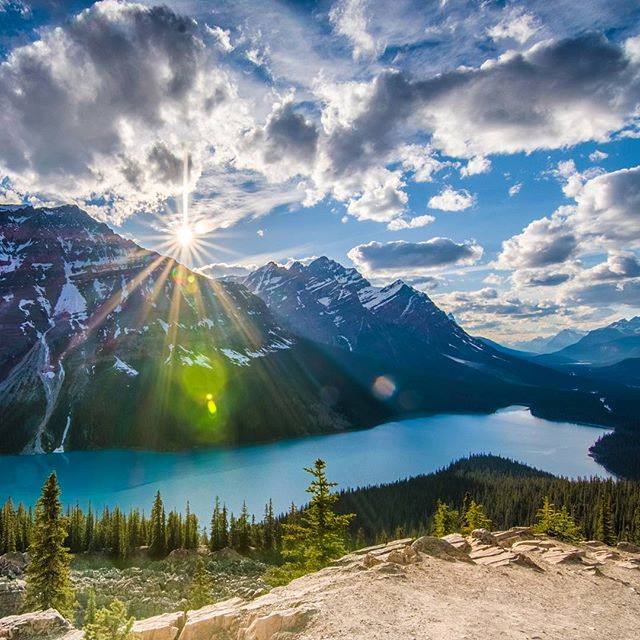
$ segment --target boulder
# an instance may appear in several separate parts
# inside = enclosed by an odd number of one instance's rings
[[[479,528],[481,529],[475,529],[471,532],[470,537],[475,540],[487,545],[497,545],[498,541],[492,533],[485,529]]]
[[[132,629],[133,633],[138,640],[175,640],[184,625],[185,619],[185,614],[181,612],[165,614],[142,620],[136,621]]]
[[[582,561],[586,554],[584,550],[575,548],[573,549],[564,549],[560,547],[555,547],[557,548],[549,549],[543,556],[544,560],[552,564],[577,563]]]
[[[21,611],[25,595],[26,583],[22,580],[0,580],[0,617],[16,614]]]
[[[466,553],[467,553],[471,550],[471,546],[466,539],[466,538],[459,533],[453,533],[440,538],[447,542],[456,548]]]
[[[28,554],[19,552],[11,552],[1,555],[0,556],[0,576],[12,579],[22,577],[26,569],[28,562]]]
[[[189,611],[183,628],[179,636],[179,640],[200,640],[214,638],[223,633],[228,633],[237,623],[238,611],[238,607],[243,604],[243,600],[239,598],[233,598],[193,611]]]
[[[431,536],[424,536],[414,541],[411,547],[417,552],[447,561],[456,561],[471,562],[468,554],[463,550],[457,548],[452,544],[446,540]]]
[[[241,561],[244,557],[232,548],[224,548],[220,550],[212,553],[211,557],[216,560],[231,561]]]
[[[60,640],[70,632],[74,631],[70,623],[66,620],[54,609],[49,610],[11,616],[0,619],[0,639],[5,640]]]
[[[631,553],[640,553],[640,546],[630,542],[626,541],[620,541],[615,547],[620,551]]]
[[[252,621],[246,630],[241,631],[239,635],[243,640],[270,640],[278,634],[286,633],[291,634],[302,630],[316,611],[312,608],[306,607],[299,607],[271,613],[257,618]]]
[[[493,532],[493,536],[499,543],[508,545],[520,539],[530,537],[532,534],[532,527],[513,527],[505,531]]]
[[[362,565],[366,568],[371,568],[383,562],[380,558],[368,552],[364,557],[362,561]]]
[[[410,546],[406,546],[405,548],[393,550],[385,559],[388,562],[403,565],[412,564],[419,561],[419,557],[417,551]]]

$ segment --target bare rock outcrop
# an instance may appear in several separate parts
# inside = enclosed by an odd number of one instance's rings
[[[5,640],[63,640],[71,640],[74,633],[72,625],[53,609],[43,611],[0,618],[0,639]],[[75,632],[77,638],[79,632]]]
[[[234,598],[193,611],[163,615],[136,622],[133,630],[137,640],[324,640],[331,638],[378,640],[414,638],[479,640],[488,637],[521,639],[538,637],[553,640],[636,640],[640,606],[640,554],[603,545],[569,544],[534,534],[523,528],[506,532],[475,532],[468,536],[453,534],[442,539],[428,536],[394,541],[353,552],[319,572],[302,577],[253,600]],[[0,640],[82,640],[83,632],[74,630],[55,612],[49,611],[0,619]]]

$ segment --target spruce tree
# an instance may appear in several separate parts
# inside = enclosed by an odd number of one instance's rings
[[[596,521],[595,536],[596,539],[610,546],[614,545],[616,541],[616,538],[611,508],[610,496],[602,496],[599,502]]]
[[[198,556],[192,581],[190,587],[188,597],[188,607],[191,609],[199,609],[211,603],[213,599],[212,593],[213,585],[212,577],[206,568],[202,557]]]
[[[306,491],[312,495],[309,504],[299,515],[295,513],[295,522],[284,524],[283,547],[283,555],[288,562],[282,567],[270,572],[266,579],[272,584],[281,584],[307,572],[318,570],[347,552],[347,538],[348,528],[354,514],[337,514],[334,509],[339,496],[331,491],[338,483],[328,481],[326,477],[326,463],[318,458],[312,468],[304,468],[313,478]]]
[[[25,608],[30,611],[42,609],[54,608],[66,617],[71,618],[74,597],[70,577],[70,556],[64,544],[67,534],[67,525],[63,516],[59,489],[56,474],[52,473],[44,484],[36,509],[32,543],[29,548],[30,560],[27,569],[27,584]]]
[[[85,640],[136,640],[131,630],[133,626],[134,619],[127,616],[126,607],[120,600],[114,600],[110,605],[97,611],[95,615],[95,621],[85,626]]]
[[[6,502],[0,514],[0,553],[8,553],[17,551],[17,525],[16,518],[11,497]]]
[[[154,502],[151,514],[150,531],[150,537],[149,552],[152,557],[158,559],[163,558],[166,554],[166,525],[165,512],[160,492],[158,491]]]
[[[438,500],[435,514],[434,514],[432,527],[434,536],[441,537],[453,533],[457,531],[460,517],[458,511],[449,507],[449,505]]]
[[[478,503],[474,500],[471,500],[465,514],[465,524],[462,530],[465,533],[469,533],[476,529],[482,529],[491,530],[492,526],[492,523],[485,513],[483,505]]]
[[[88,592],[87,597],[87,601],[84,612],[83,621],[83,626],[86,627],[91,624],[95,623],[96,614],[97,610],[96,603],[96,595],[95,591],[92,587]]]

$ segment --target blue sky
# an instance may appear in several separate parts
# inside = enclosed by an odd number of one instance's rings
[[[575,326],[587,328],[637,313],[640,303],[640,9],[635,1],[498,2],[336,0],[332,2],[168,2],[163,9],[151,3],[0,0],[0,200],[41,203],[74,202],[145,246],[173,254],[210,274],[239,273],[268,261],[325,255],[360,269],[375,285],[402,278],[423,289],[470,331],[505,340],[529,337]],[[181,210],[185,157],[190,157],[188,225],[195,238],[187,248],[176,242],[176,232],[184,223]]]

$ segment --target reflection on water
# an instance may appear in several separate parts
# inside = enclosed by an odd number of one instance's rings
[[[272,497],[276,510],[285,510],[291,502],[302,503],[307,498],[304,490],[307,480],[302,469],[319,457],[327,460],[329,475],[343,487],[353,487],[390,481],[435,470],[460,457],[473,453],[491,453],[510,457],[550,472],[573,477],[594,475],[607,476],[606,472],[588,456],[588,449],[602,433],[601,429],[566,423],[553,423],[532,416],[527,409],[512,408],[489,415],[443,415],[392,422],[367,430],[245,447],[178,453],[114,450],[31,456],[0,456],[0,501],[10,494],[16,501],[34,502],[45,477],[54,469],[58,474],[66,503],[90,503],[99,508],[105,504],[118,505],[126,509],[137,505],[149,511],[156,490],[161,490],[167,508],[183,508],[186,500],[201,518],[209,518],[214,496],[218,495],[236,512],[245,498],[251,511],[260,515],[266,501]]]

